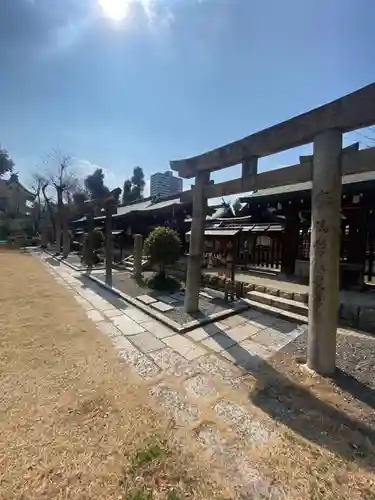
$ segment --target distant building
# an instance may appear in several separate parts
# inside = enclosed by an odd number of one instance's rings
[[[151,176],[150,191],[151,197],[158,196],[162,198],[175,195],[182,191],[183,183],[182,179],[178,177],[174,177],[172,171],[165,171],[167,172],[154,174]]]
[[[29,211],[28,203],[30,203],[35,199],[35,195],[26,189],[23,185],[19,183],[17,176],[11,178],[8,180],[0,179],[0,213],[10,216],[25,216]]]

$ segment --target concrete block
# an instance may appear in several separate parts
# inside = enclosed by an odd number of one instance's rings
[[[308,303],[308,294],[306,293],[294,293],[293,296],[293,300],[306,304]]]
[[[279,291],[279,296],[286,299],[293,300],[294,293],[288,291],[282,290]]]
[[[255,285],[253,284],[245,284],[244,287],[244,293],[245,295],[249,292],[253,291],[255,287]]]

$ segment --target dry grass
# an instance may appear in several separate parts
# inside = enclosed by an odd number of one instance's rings
[[[134,500],[159,499],[176,500],[181,499],[230,498],[209,481],[210,475],[186,442],[183,448],[175,442],[169,422],[152,407],[145,388],[139,386],[107,341],[86,318],[84,313],[75,302],[45,271],[42,265],[30,256],[4,250],[0,255],[0,468],[0,499],[117,499]]]

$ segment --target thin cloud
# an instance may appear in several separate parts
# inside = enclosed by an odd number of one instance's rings
[[[112,189],[116,187],[122,187],[122,182],[114,172],[107,168],[101,166],[97,164],[93,163],[88,160],[84,159],[74,158],[72,168],[72,170],[78,178],[84,180],[87,176],[92,174],[96,169],[102,169],[104,176],[104,181],[107,186]]]

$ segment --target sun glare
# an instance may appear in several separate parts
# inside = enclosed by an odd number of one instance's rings
[[[99,0],[99,3],[102,9],[105,16],[115,21],[120,21],[124,19],[127,15],[130,7],[131,0]]]

